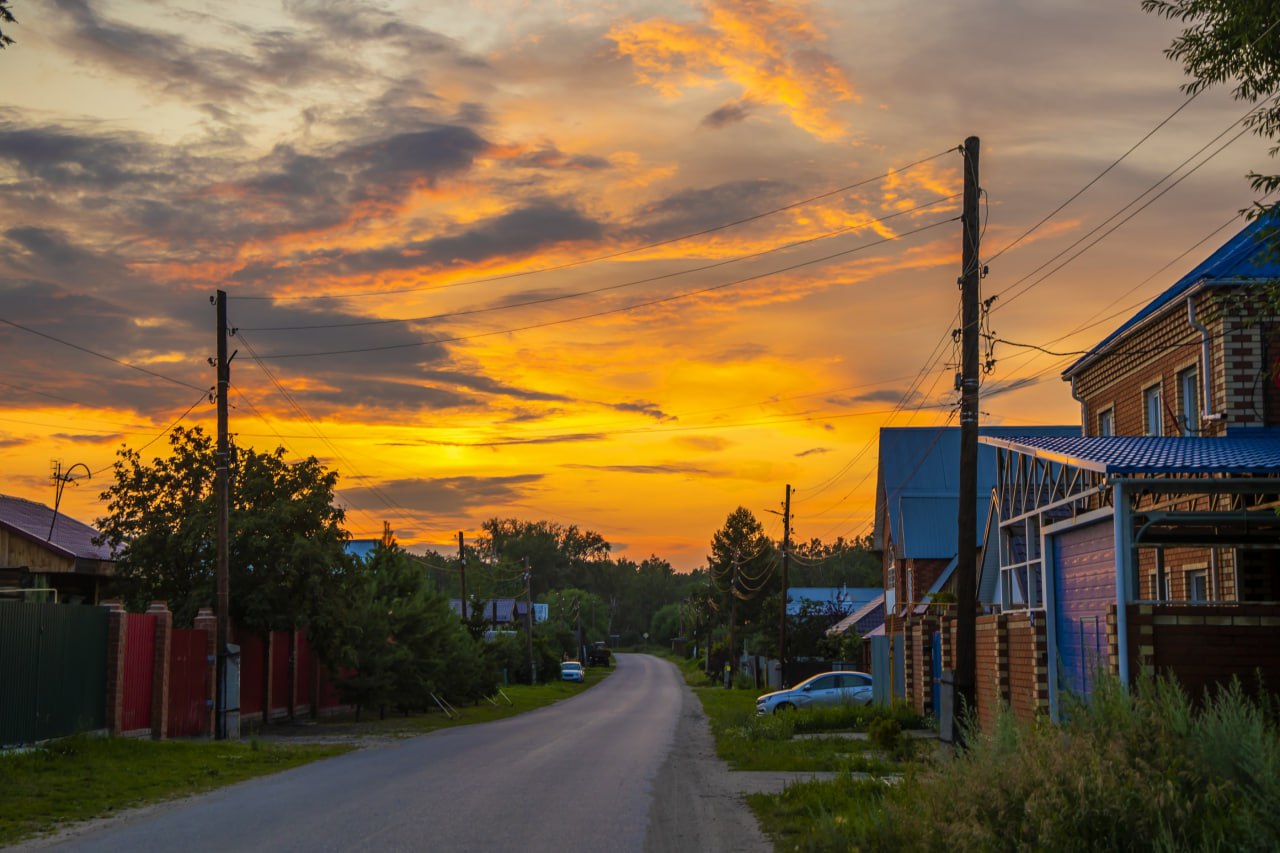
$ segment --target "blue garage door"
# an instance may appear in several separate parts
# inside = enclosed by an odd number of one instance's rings
[[[1059,665],[1059,685],[1084,698],[1089,696],[1097,667],[1106,665],[1107,646],[1106,633],[1107,608],[1116,601],[1113,525],[1108,521],[1062,533],[1054,538],[1056,570],[1054,576],[1057,653]]]

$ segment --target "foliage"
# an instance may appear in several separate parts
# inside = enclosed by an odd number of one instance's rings
[[[1245,122],[1258,135],[1280,143],[1280,102],[1273,98],[1280,93],[1280,26],[1274,0],[1143,0],[1143,10],[1188,25],[1165,52],[1170,59],[1180,62],[1192,80],[1182,88],[1191,94],[1233,80],[1232,96],[1237,100],[1259,105]],[[1280,175],[1249,174],[1252,188],[1264,198],[1280,188]],[[1254,216],[1276,211],[1278,202],[1255,202]],[[1269,151],[1273,157],[1280,152],[1278,143]]]
[[[428,708],[434,701],[433,694],[447,697],[453,702],[467,702],[491,694],[497,683],[496,670],[485,663],[479,644],[460,621],[443,594],[431,589],[420,566],[396,545],[379,545],[375,551],[346,576],[344,594],[331,600],[327,631],[323,631],[316,648],[328,665],[343,674],[334,681],[346,700],[363,708],[392,706],[400,710]]]
[[[508,681],[532,685],[530,646],[526,635],[522,630],[513,634],[504,634],[485,644],[484,650],[485,658],[496,671],[505,675]],[[559,665],[563,655],[544,631],[535,630],[532,646],[532,663],[536,668],[536,683],[545,683],[557,680],[559,676]]]
[[[780,797],[755,799],[769,827],[800,850],[892,849],[1201,850],[1273,850],[1280,844],[1280,736],[1268,715],[1235,683],[1193,704],[1173,681],[1143,680],[1132,695],[1112,679],[1099,684],[1089,704],[1074,708],[1068,721],[1057,727],[1042,719],[1030,724],[1013,720],[1005,710],[991,733],[970,733],[970,748],[950,761],[919,767],[894,786],[866,787],[847,780],[793,788]],[[805,826],[783,818],[800,802],[808,803],[810,818]]]
[[[4,778],[5,796],[0,799],[0,847],[57,829],[60,824],[108,816],[133,806],[201,792],[349,751],[348,745],[277,745],[179,740],[158,742],[132,739],[81,736],[50,742],[25,753],[0,756],[0,775]]]
[[[291,463],[285,460],[283,447],[267,454],[245,449],[236,453],[232,468],[229,565],[233,618],[246,627],[258,630],[292,629],[310,624],[332,592],[343,561],[343,511],[333,504],[337,473],[324,469],[314,457]],[[190,624],[200,606],[213,606],[216,540],[215,450],[213,440],[198,427],[189,430],[179,426],[169,434],[170,455],[144,464],[140,452],[121,446],[114,467],[115,482],[100,497],[107,502],[107,516],[96,521],[104,542],[116,553],[117,584],[132,608],[142,608],[152,599],[168,600],[178,624]]]
[[[581,531],[574,525],[565,526],[549,521],[528,522],[512,518],[506,519],[491,518],[482,524],[485,535],[477,543],[477,551],[483,560],[495,565],[504,559],[514,566],[520,566],[527,557],[531,572],[531,591],[535,597],[555,589],[587,586],[584,582],[592,573],[592,569],[601,567],[607,562],[611,546],[601,535],[592,531]]]
[[[13,24],[17,22],[10,8],[10,4],[9,0],[0,0],[0,22],[8,24]],[[14,43],[14,39],[2,31],[0,31],[0,50]]]
[[[816,587],[881,587],[883,582],[881,559],[873,549],[872,535],[860,536],[850,542],[839,536],[834,542],[826,543],[816,538],[794,544],[791,551],[794,557],[789,573],[790,585]]]

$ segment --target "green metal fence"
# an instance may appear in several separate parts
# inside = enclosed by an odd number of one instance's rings
[[[0,602],[0,747],[28,743],[105,728],[106,651],[108,612],[99,607]]]

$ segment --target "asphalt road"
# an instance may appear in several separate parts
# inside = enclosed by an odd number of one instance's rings
[[[598,851],[643,853],[651,820],[671,822],[674,792],[686,803],[691,795],[656,780],[673,776],[673,762],[689,760],[675,749],[678,721],[682,732],[689,730],[692,698],[673,665],[647,655],[618,655],[616,672],[602,683],[569,700],[503,721],[439,731],[384,747],[363,750],[97,824],[52,841],[58,849],[82,851],[420,851]],[[721,847],[698,842],[702,826],[684,826],[678,835],[695,850]],[[717,810],[723,821],[725,805],[738,808],[737,828],[755,831],[745,805],[721,802]]]

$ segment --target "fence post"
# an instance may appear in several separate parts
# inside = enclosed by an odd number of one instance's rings
[[[213,698],[216,694],[216,680],[217,674],[215,665],[217,653],[217,619],[212,608],[206,607],[200,608],[193,624],[194,629],[206,631],[207,645],[206,689],[205,694],[207,698],[206,707],[208,711],[205,728],[208,737],[213,738],[215,733],[215,713],[213,707]]]
[[[146,612],[155,617],[154,624],[155,633],[151,712],[151,736],[153,740],[167,739],[169,699],[170,655],[172,635],[172,615],[167,606],[167,601],[153,601]]]
[[[124,698],[125,679],[124,675],[127,621],[123,602],[119,599],[111,599],[103,602],[100,606],[108,610],[107,642],[106,647],[106,677],[105,722],[108,732],[113,735],[117,735],[123,730]]]

